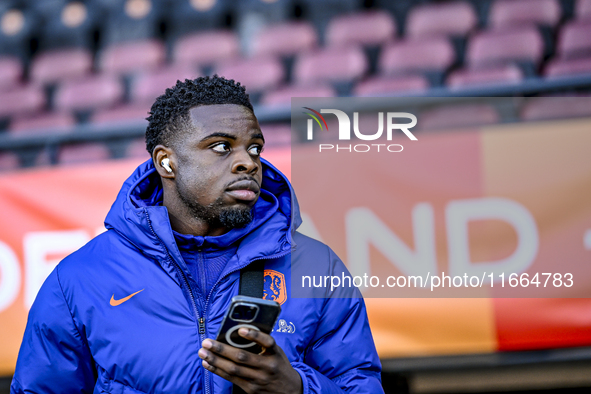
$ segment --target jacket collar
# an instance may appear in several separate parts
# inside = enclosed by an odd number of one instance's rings
[[[176,279],[174,268],[170,264],[170,258],[174,259],[181,267],[185,265],[177,246],[170,224],[167,208],[161,205],[162,197],[162,184],[151,158],[138,167],[124,183],[105,221],[106,228],[114,230],[133,244],[145,254],[156,259],[171,276]],[[272,258],[273,256],[288,253],[294,245],[293,234],[301,222],[298,203],[291,185],[285,176],[267,161],[261,158],[263,169],[263,178],[261,189],[272,195],[277,201],[277,209],[273,215],[243,238],[237,251],[237,259],[233,259],[233,267],[227,267],[227,270],[239,269],[256,259]]]

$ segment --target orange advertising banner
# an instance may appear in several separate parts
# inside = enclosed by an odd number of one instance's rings
[[[453,272],[453,264],[476,270],[518,258],[532,260],[523,273],[546,272],[573,273],[575,282],[591,288],[591,164],[587,150],[591,143],[591,119],[549,123],[503,125],[458,133],[445,132],[420,135],[418,143],[396,156],[387,166],[377,162],[373,170],[350,168],[344,154],[331,162],[317,162],[307,147],[281,151],[266,150],[264,156],[292,179],[304,216],[303,232],[321,239],[334,249],[353,273],[358,267],[354,257],[361,250],[368,255],[366,266],[383,276],[408,275],[419,264],[434,263],[438,272]],[[0,375],[9,375],[13,372],[29,309],[43,281],[61,259],[104,230],[103,221],[123,182],[140,163],[126,160],[83,166],[25,170],[0,176]],[[471,353],[591,345],[591,301],[586,294],[560,293],[548,295],[556,298],[523,298],[519,292],[508,298],[493,287],[480,290],[476,296],[467,298],[395,298],[382,294],[366,294],[370,321],[380,356],[389,357]],[[351,220],[372,220],[379,232],[364,236],[366,249],[351,250]],[[490,211],[508,209],[510,214],[470,216],[471,209],[483,208]],[[319,194],[328,184],[341,181],[336,196]],[[296,155],[309,161],[306,168],[295,167],[290,159]],[[347,198],[339,199],[338,193],[347,193]]]
[[[534,349],[591,345],[591,161],[587,152],[591,142],[591,120],[575,120],[501,125],[461,131],[417,134],[419,141],[410,141],[402,136],[392,138],[390,143],[404,145],[404,151],[397,153],[382,152],[371,154],[347,149],[351,141],[328,141],[341,149],[323,149],[312,143],[304,150],[292,151],[292,180],[305,218],[304,231],[328,244],[346,263],[352,275],[357,277],[368,307],[373,332],[381,357],[398,357]],[[327,277],[331,284],[347,283],[341,278]]]

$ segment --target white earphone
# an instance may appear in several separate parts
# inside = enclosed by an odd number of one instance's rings
[[[172,173],[173,171],[171,167],[170,166],[170,162],[169,158],[164,158],[161,162],[162,167],[166,169],[165,170],[169,173]]]

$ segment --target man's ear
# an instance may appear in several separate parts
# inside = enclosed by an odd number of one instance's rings
[[[152,156],[155,167],[159,174],[163,178],[170,179],[174,179],[175,177],[176,162],[175,157],[171,149],[162,145],[158,145],[154,148]]]

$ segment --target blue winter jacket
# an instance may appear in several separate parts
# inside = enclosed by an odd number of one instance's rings
[[[230,259],[201,308],[191,275],[176,245],[166,208],[157,203],[163,197],[160,179],[150,159],[141,165],[124,184],[106,219],[108,230],[62,261],[45,281],[30,311],[10,393],[208,393],[231,393],[231,383],[204,369],[197,353],[204,338],[214,338],[232,297],[238,294],[239,270],[255,260],[265,260],[265,297],[282,302],[282,310],[272,335],[302,378],[304,393],[383,393],[380,381],[380,364],[369,328],[364,302],[361,298],[291,298],[291,265],[299,267],[304,273],[309,266],[318,274],[320,266],[325,275],[339,274],[345,269],[338,257],[325,245],[295,231],[301,222],[297,202],[290,184],[280,172],[264,160],[262,188],[275,196],[280,204],[277,212],[243,239],[234,256]],[[138,292],[133,297],[117,305],[117,301]]]

